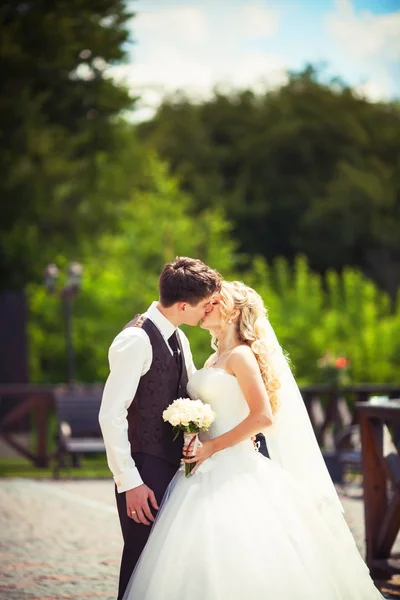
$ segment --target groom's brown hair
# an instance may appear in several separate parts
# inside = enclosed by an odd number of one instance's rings
[[[167,308],[178,302],[186,302],[193,306],[197,304],[202,300],[220,291],[222,278],[216,270],[212,269],[200,260],[187,257],[177,257],[174,261],[166,264],[159,278],[159,287],[160,301],[162,305]]]

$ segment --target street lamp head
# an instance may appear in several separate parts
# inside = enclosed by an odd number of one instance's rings
[[[80,263],[76,262],[70,262],[67,273],[67,286],[77,291],[78,291],[81,285],[82,278],[83,272],[83,267]]]
[[[52,263],[47,265],[44,271],[44,282],[46,287],[49,292],[54,292],[55,290],[57,280],[59,276],[59,270],[56,264]]]

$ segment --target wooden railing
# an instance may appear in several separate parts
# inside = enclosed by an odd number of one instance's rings
[[[4,384],[0,384],[0,403],[3,398],[7,398],[7,403],[11,406],[6,413],[0,417],[0,437],[19,453],[28,458],[38,467],[47,467],[51,458],[50,449],[50,415],[54,408],[54,394],[56,389],[66,386]],[[356,403],[368,400],[369,397],[376,395],[386,395],[391,398],[400,396],[400,386],[380,384],[362,384],[343,387],[339,389],[324,385],[315,385],[302,387],[301,391],[312,423],[321,447],[335,450],[335,435],[345,427],[357,421],[357,412],[353,409]],[[21,425],[30,413],[34,416],[37,438],[37,445],[35,449],[25,447],[14,437],[15,428]],[[90,386],[81,385],[76,387],[82,395],[87,390],[102,389],[102,385]]]
[[[78,384],[71,386],[63,384],[57,385],[0,384],[0,407],[1,411],[0,422],[0,437],[12,448],[17,452],[30,460],[38,467],[48,467],[50,460],[53,456],[51,451],[50,428],[50,415],[54,413],[55,401],[55,394],[57,390],[69,388],[79,395],[101,391],[103,386],[95,385],[82,385]],[[36,448],[28,447],[16,439],[16,432],[21,432],[21,427],[27,430],[32,420],[34,424],[36,441]],[[3,413],[2,402],[6,398],[8,409]]]
[[[360,420],[362,448],[362,460],[364,487],[365,532],[366,536],[366,561],[373,577],[386,577],[394,573],[400,573],[400,559],[391,557],[391,551],[400,528],[400,458],[399,451],[394,442],[393,433],[400,425],[400,399],[387,402],[377,401],[357,404],[357,410]]]
[[[344,386],[340,388],[333,388],[327,385],[319,385],[305,386],[300,389],[320,447],[330,450],[335,450],[338,434],[345,428],[358,422],[358,414],[354,407],[360,402],[364,402],[374,396],[386,396],[390,398],[400,398],[400,385],[384,384],[359,384]]]
[[[10,446],[21,455],[29,459],[38,467],[47,467],[49,460],[49,418],[50,412],[54,404],[54,386],[37,386],[25,384],[0,384],[0,401],[6,399],[11,408],[0,418],[0,437]],[[17,425],[26,422],[27,418],[34,418],[37,436],[37,445],[36,449],[28,448],[15,439],[15,428],[20,429]]]

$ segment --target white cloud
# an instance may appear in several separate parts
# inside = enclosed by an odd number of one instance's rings
[[[352,57],[359,59],[375,58],[378,54],[381,58],[392,60],[400,58],[400,11],[387,14],[375,14],[369,11],[364,11],[359,14],[355,12],[350,0],[336,0],[336,11],[328,17],[328,27],[331,33]]]
[[[376,14],[366,10],[357,14],[351,0],[335,0],[335,11],[328,16],[326,20],[328,31],[346,56],[357,64],[367,74],[362,82],[355,88],[357,92],[373,101],[381,100],[390,97],[396,62],[400,61],[400,11],[383,14]]]
[[[76,69],[70,72],[69,77],[70,79],[75,80],[85,80],[89,81],[89,80],[93,79],[95,74],[93,70],[88,64],[84,63],[80,63]]]
[[[387,82],[383,80],[379,81],[375,80],[373,81],[368,81],[357,85],[353,88],[356,95],[366,98],[373,102],[385,101],[390,95],[390,90]]]
[[[279,14],[277,10],[267,9],[256,2],[249,2],[239,7],[235,10],[231,10],[227,15],[226,28],[231,28],[231,32],[235,37],[240,30],[241,37],[248,37],[252,39],[264,38],[273,35],[277,32],[279,23]]]
[[[171,6],[148,12],[138,12],[134,21],[134,28],[138,38],[142,36],[152,36],[153,41],[156,43],[162,39],[164,43],[171,40],[176,40],[176,35],[182,41],[193,43],[203,42],[207,34],[207,22],[206,15],[202,9],[194,6]]]
[[[242,89],[248,87],[255,89],[257,91],[262,91],[268,88],[273,88],[283,84],[287,81],[286,67],[284,62],[279,55],[268,54],[260,51],[254,51],[243,54],[235,66],[235,71],[231,77],[231,82],[234,87]]]
[[[204,2],[200,5],[173,6],[141,12],[139,2],[136,8],[137,12],[132,24],[135,43],[132,63],[109,68],[109,74],[127,85],[134,95],[140,94],[142,98],[136,118],[150,117],[164,95],[182,89],[189,95],[205,98],[210,95],[214,87],[219,84],[235,87],[255,87],[276,85],[282,82],[285,70],[283,60],[275,54],[254,50],[251,46],[254,41],[270,39],[277,33],[281,18],[277,11],[263,7],[259,2],[232,3],[229,11],[219,9],[222,5]]]

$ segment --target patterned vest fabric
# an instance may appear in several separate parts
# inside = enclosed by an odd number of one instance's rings
[[[187,393],[186,388],[188,380],[183,351],[178,334],[178,342],[182,358],[182,368],[181,373],[174,357],[169,350],[165,341],[159,330],[151,320],[142,316],[138,316],[125,327],[133,326],[141,327],[149,337],[152,348],[153,358],[149,371],[141,377],[134,399],[128,410],[128,435],[132,452],[142,452],[156,456],[179,466],[182,454],[183,439],[181,435],[173,442],[174,433],[170,424],[163,421],[162,414],[165,408],[178,397],[186,397]]]

